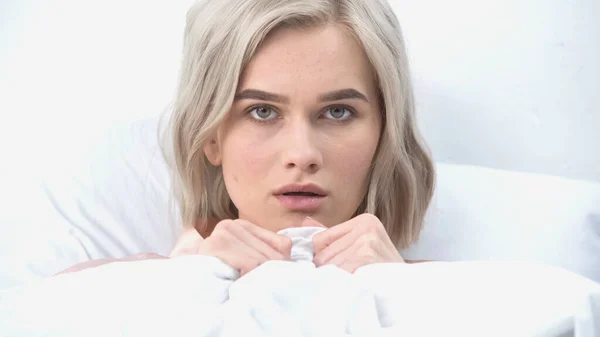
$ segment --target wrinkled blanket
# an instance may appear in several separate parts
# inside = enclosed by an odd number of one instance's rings
[[[490,336],[589,337],[600,336],[600,285],[568,271],[548,266],[527,263],[505,262],[435,262],[415,264],[385,263],[361,267],[353,275],[333,266],[316,267],[312,262],[312,247],[310,239],[317,229],[295,228],[282,232],[293,238],[292,261],[269,261],[240,278],[238,272],[214,257],[202,256],[188,256],[171,259],[113,263],[75,273],[60,275],[0,292],[0,336],[196,336]]]

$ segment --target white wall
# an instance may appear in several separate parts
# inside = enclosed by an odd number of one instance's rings
[[[600,0],[391,0],[404,28],[413,68],[421,125],[437,160],[556,175],[600,181],[600,10]],[[48,151],[62,144],[84,144],[89,133],[115,122],[156,115],[164,109],[172,96],[177,73],[185,11],[191,0],[168,1],[116,0],[97,1],[81,0],[0,0],[0,149],[3,155],[0,175],[6,177],[57,158]]]
[[[60,160],[55,148],[65,146],[86,146],[91,134],[100,132],[112,124],[157,115],[164,111],[173,97],[181,51],[186,11],[191,1],[108,0],[104,1],[76,0],[0,0],[0,148],[3,158],[0,168],[0,179],[23,174],[24,170],[34,174],[47,161]]]
[[[479,165],[521,171],[554,174],[568,177],[600,181],[600,0],[392,0],[405,33],[413,68],[421,125],[437,160],[447,162]]]

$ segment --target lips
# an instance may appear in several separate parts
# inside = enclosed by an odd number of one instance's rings
[[[317,185],[313,184],[307,184],[303,185],[297,184],[291,184],[282,187],[275,191],[274,195],[295,196],[308,196],[317,197],[322,196],[322,197],[327,195],[326,191]]]
[[[273,194],[277,198],[281,205],[289,210],[293,211],[314,212],[318,210],[326,198],[327,196],[327,192],[319,186],[313,184],[301,185],[296,184],[292,185],[287,185],[280,188]]]

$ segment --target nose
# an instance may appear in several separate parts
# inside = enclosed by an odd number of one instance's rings
[[[285,169],[297,169],[303,172],[309,173],[313,173],[319,170],[323,164],[323,160],[321,152],[318,147],[318,143],[309,121],[302,120],[290,121],[284,133],[286,138],[282,140],[283,150],[282,158]]]

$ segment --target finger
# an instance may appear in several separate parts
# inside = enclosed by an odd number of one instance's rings
[[[274,248],[264,241],[260,239],[260,237],[252,232],[252,226],[245,226],[234,222],[230,228],[231,233],[238,239],[250,248],[256,251],[262,255],[266,260],[282,260],[285,258],[283,254]]]
[[[378,227],[379,230],[372,231],[368,231],[367,234],[361,236],[366,245],[370,247],[383,261],[392,262],[404,262],[404,261],[399,252],[397,247],[393,243],[387,233],[382,227]]]
[[[365,246],[363,242],[356,242],[351,249],[348,250],[353,252],[345,257],[344,261],[340,258],[339,263],[337,260],[335,265],[344,270],[350,273],[354,273],[357,269],[363,266],[367,265],[376,261],[376,257],[377,253],[370,246]]]
[[[222,261],[240,272],[240,276],[244,275],[266,262],[267,260],[266,258],[252,249],[248,249],[248,247],[244,247],[236,251],[230,250],[222,252],[221,259]]]
[[[267,261],[265,257],[255,249],[249,246],[244,242],[239,239],[227,228],[221,228],[219,232],[212,235],[206,242],[208,247],[204,247],[212,255],[218,258],[226,264],[238,270],[242,275],[246,273]],[[226,225],[221,227],[228,227]]]
[[[241,277],[242,276],[261,265],[267,261],[264,257],[260,255],[256,255],[256,251],[249,250],[247,251],[243,249],[237,252],[229,251],[223,252],[223,254],[220,258],[224,263],[239,271]]]
[[[231,258],[235,260],[234,264],[236,269],[240,270],[240,276],[244,275],[268,261],[269,259],[252,247],[244,244],[243,249],[238,251],[230,250],[227,252],[233,257]]]
[[[378,231],[367,231],[366,233],[362,233],[356,242],[359,247],[359,249],[356,254],[357,258],[362,260],[366,264],[378,262],[392,262],[397,260],[394,255],[400,256],[396,248],[391,244],[391,240],[387,237],[387,233],[383,239]]]
[[[314,262],[316,266],[324,265],[330,263],[330,260],[341,253],[349,250],[354,244],[357,241],[359,233],[355,231],[351,231],[324,248],[320,251],[315,248],[315,253]]]
[[[338,225],[332,227],[322,232],[318,233],[313,236],[313,246],[316,253],[321,251],[343,236],[352,231],[355,225],[354,219],[345,222]]]
[[[341,251],[336,255],[329,259],[325,264],[332,265],[334,265],[340,267],[350,260],[357,257],[357,253],[360,247],[360,245],[356,244],[351,244],[351,246]]]
[[[395,256],[399,254],[396,248],[391,241],[379,219],[372,214],[364,213],[339,225],[340,226],[350,226],[351,231],[354,235],[353,239],[357,242],[360,241],[361,247],[364,249],[368,249],[384,260],[389,261],[396,260]]]
[[[350,273],[354,273],[357,269],[367,264],[360,260],[348,260],[340,266],[338,267]]]
[[[291,239],[289,237],[277,234],[262,228],[254,224],[243,220],[239,220],[235,222],[243,226],[246,230],[278,252],[286,259],[289,259],[291,253],[292,243]]]

